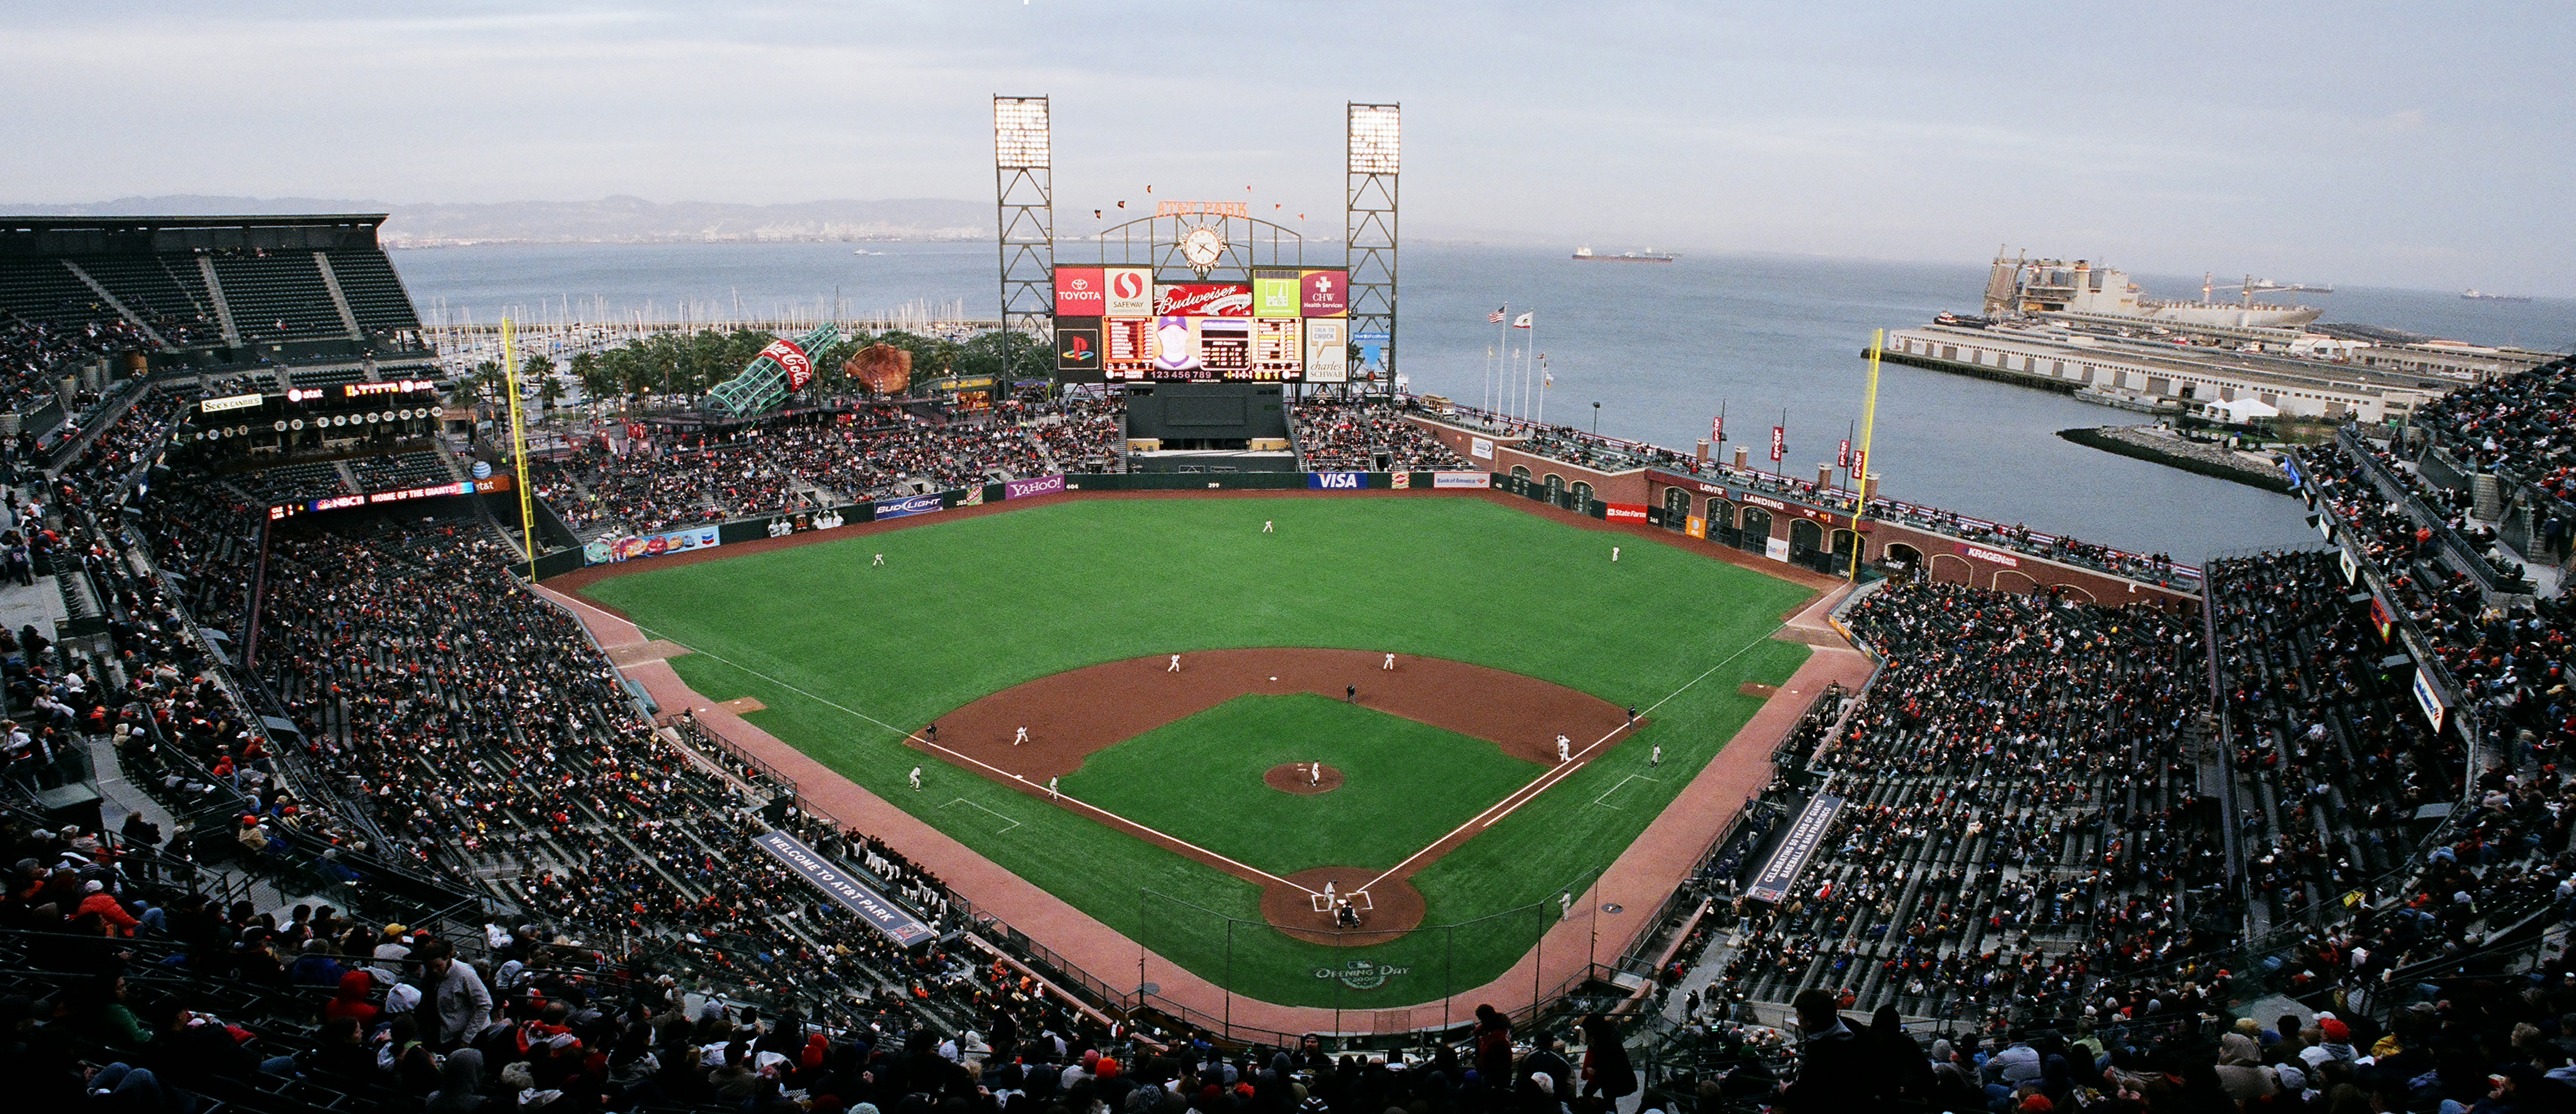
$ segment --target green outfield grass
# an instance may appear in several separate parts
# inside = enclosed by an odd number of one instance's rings
[[[1296,1005],[1401,1006],[1484,984],[1511,966],[1553,920],[1556,896],[1606,868],[1761,703],[1737,690],[1747,680],[1778,685],[1807,657],[1808,647],[1766,638],[1806,589],[1680,548],[1570,526],[1480,498],[1319,498],[1079,500],[684,566],[651,567],[595,584],[584,593],[696,652],[671,663],[707,699],[758,698],[753,722],[1171,961],[1263,1000]],[[1423,931],[1367,949],[1316,947],[1224,916],[1258,922],[1258,888],[905,747],[897,733],[1008,686],[1079,667],[1152,654],[1268,646],[1345,648],[1455,659],[1553,681],[1622,705],[1650,706],[1724,664],[1653,712],[1650,725],[1415,876],[1433,925],[1492,918],[1465,932]],[[1236,790],[1210,771],[1146,763],[1082,788],[1088,768],[1066,787],[1089,800],[1159,794],[1236,845],[1275,843],[1283,866],[1306,799],[1264,790],[1258,812],[1216,799]],[[1315,973],[1356,958],[1410,969],[1362,995]],[[1116,764],[1116,751],[1181,729],[1178,723],[1093,757]],[[915,763],[928,767],[922,792],[904,781]],[[1341,845],[1315,866],[1352,864]],[[1646,751],[1659,744],[1666,761],[1649,770]],[[1092,972],[1115,983],[1135,973]]]
[[[1088,803],[1261,870],[1283,875],[1323,865],[1389,869],[1543,773],[1546,767],[1510,756],[1489,742],[1309,693],[1280,696],[1246,695],[1097,752],[1063,783],[1063,790]],[[1346,783],[1330,793],[1302,797],[1267,787],[1262,775],[1277,765],[1318,760],[1344,773]],[[1174,770],[1186,773],[1175,793]]]

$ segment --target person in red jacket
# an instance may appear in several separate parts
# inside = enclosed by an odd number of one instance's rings
[[[132,936],[134,929],[140,922],[126,910],[114,896],[105,892],[103,884],[95,879],[84,883],[85,896],[72,916],[96,912],[109,927],[111,934]]]

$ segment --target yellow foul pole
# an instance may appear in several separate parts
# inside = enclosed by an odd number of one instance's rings
[[[1868,370],[1863,419],[1860,432],[1861,441],[1853,475],[1853,483],[1857,499],[1853,516],[1856,543],[1866,552],[1860,529],[1870,491],[1871,447],[1885,329],[1874,330],[1868,354]],[[1862,554],[1855,554],[1851,575],[1855,582],[1862,563]]]
[[[515,353],[513,320],[505,316],[501,323],[501,329],[514,461],[514,481],[521,512],[523,545],[528,561],[528,574],[532,587],[536,581],[535,550],[533,539],[533,512],[526,463],[526,443],[522,420],[519,366]]]

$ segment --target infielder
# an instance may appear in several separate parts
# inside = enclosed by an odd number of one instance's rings
[[[873,559],[872,566],[883,566],[885,562],[883,553],[875,553]]]
[[[910,771],[909,778],[910,785],[913,790],[918,791],[922,788],[922,768],[917,765]]]
[[[1012,744],[1016,746],[1023,744],[1028,740],[1029,736],[1027,728],[1024,725],[1017,728],[1016,734]]]
[[[1395,669],[1395,655],[1392,653],[1387,653],[1382,664],[1382,670],[1391,671]]]
[[[1181,671],[1181,656],[1177,653],[1170,656],[1167,672],[1177,672]]]
[[[1275,533],[1274,522],[1271,520],[1265,520],[1261,532],[1265,534]]]
[[[1570,761],[1570,739],[1560,733],[1556,738],[1556,748],[1560,763]]]
[[[1320,785],[1320,762],[1310,763],[1310,787]]]
[[[1051,775],[1048,785],[1048,789],[1051,799],[1060,799],[1060,794],[1058,790],[1058,778]]]
[[[1659,767],[1662,754],[1662,749],[1660,744],[1653,746],[1650,752],[1650,768]]]

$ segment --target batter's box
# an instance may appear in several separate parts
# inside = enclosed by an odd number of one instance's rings
[[[1366,889],[1339,894],[1340,899],[1348,901],[1353,909],[1359,911],[1369,911],[1373,909],[1373,903]],[[1329,913],[1333,911],[1333,907],[1322,893],[1310,894],[1310,903],[1314,912],[1321,913]]]
[[[961,804],[983,812],[996,819],[1004,821],[1006,826],[996,830],[992,834],[996,835],[1005,834],[1009,831],[1021,826],[1021,822],[981,805],[960,797],[940,806],[937,810],[942,811]]]
[[[1642,775],[1630,774],[1609,788],[1596,798],[1593,804],[1615,810],[1621,810],[1624,806],[1612,803],[1613,799],[1632,781],[1642,781],[1660,783],[1660,779]]]

